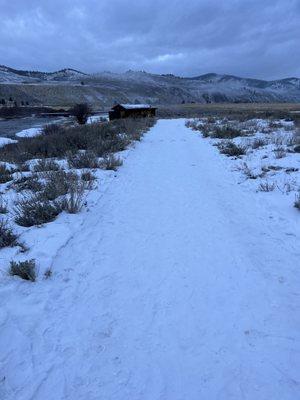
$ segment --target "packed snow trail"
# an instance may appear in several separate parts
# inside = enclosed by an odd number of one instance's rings
[[[209,143],[185,127],[183,120],[161,120],[145,137],[130,154],[104,195],[89,211],[80,229],[53,260],[54,274],[46,283],[35,283],[40,290],[37,304],[27,296],[28,316],[18,321],[18,335],[13,344],[16,350],[4,358],[7,366],[6,391],[8,400],[230,400],[295,400],[300,397],[299,270],[299,220],[288,221],[255,194],[244,190],[238,185],[224,160]]]

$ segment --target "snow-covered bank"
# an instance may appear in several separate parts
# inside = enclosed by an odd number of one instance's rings
[[[1,137],[0,138],[0,147],[2,147],[6,145],[7,144],[11,143],[15,143],[18,141],[9,138]]]
[[[267,196],[262,197],[238,184],[239,176],[231,172],[229,159],[221,157],[216,148],[184,126],[184,120],[165,120],[159,122],[128,157],[123,167],[95,192],[86,212],[67,223],[59,218],[62,229],[71,230],[67,240],[52,253],[53,277],[34,284],[6,277],[0,288],[1,313],[0,318],[0,398],[11,400],[48,400],[99,399],[112,400],[247,399],[295,400],[299,393],[300,376],[299,291],[299,239],[300,235],[299,212],[291,207],[288,215],[274,206]],[[35,252],[43,258],[56,240],[57,230]]]
[[[16,133],[15,136],[18,137],[22,138],[25,137],[33,137],[41,134],[41,127],[35,127],[31,128],[25,129],[21,131]]]

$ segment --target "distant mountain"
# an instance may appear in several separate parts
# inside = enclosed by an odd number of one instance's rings
[[[125,102],[161,104],[176,104],[184,102],[216,103],[223,102],[300,102],[300,79],[294,77],[270,81],[211,73],[194,77],[180,77],[169,74],[162,75],[152,74],[142,71],[129,71],[122,73],[103,72],[94,74],[88,74],[72,69],[65,69],[54,72],[24,71],[11,68],[4,66],[0,66],[0,99],[10,97],[17,101],[28,101],[32,104],[63,105],[69,105],[75,102],[84,101],[102,106],[109,106],[115,102]]]
[[[64,69],[54,72],[47,72],[33,71],[19,70],[11,68],[6,66],[0,65],[0,83],[41,83],[47,81],[66,81],[80,79],[80,77],[86,76],[86,74],[76,70],[72,69]]]

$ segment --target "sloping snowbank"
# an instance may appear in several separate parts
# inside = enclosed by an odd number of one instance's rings
[[[0,138],[0,147],[2,147],[6,145],[7,144],[11,143],[15,143],[18,141],[9,138],[1,137]]]
[[[18,137],[22,138],[25,137],[32,137],[37,136],[41,134],[41,128],[39,127],[32,127],[34,128],[25,129],[19,132],[17,132],[15,136]]]

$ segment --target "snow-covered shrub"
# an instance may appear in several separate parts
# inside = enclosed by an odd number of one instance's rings
[[[108,170],[112,170],[116,171],[118,167],[122,165],[123,163],[123,162],[120,158],[115,156],[112,154],[105,157],[103,161],[101,161],[101,168]]]
[[[252,141],[251,146],[253,149],[257,149],[262,147],[266,145],[267,143],[267,141],[265,139],[261,138],[257,138]]]
[[[265,172],[266,171],[262,171],[262,173],[258,174],[257,174],[253,171],[251,169],[246,162],[244,162],[239,166],[238,166],[237,170],[241,171],[246,177],[248,179],[253,179],[253,180],[258,178],[262,178],[264,176]]]
[[[284,124],[283,126],[282,122],[278,121],[274,120],[276,121],[272,121],[269,123],[269,127],[272,129],[280,129],[284,128]]]
[[[233,141],[229,141],[229,140],[225,142],[221,142],[217,145],[219,149],[220,153],[224,154],[228,156],[233,156],[238,157],[246,154],[246,147],[239,145],[235,144]]]
[[[27,227],[44,224],[52,221],[61,213],[62,209],[61,202],[58,201],[52,202],[46,199],[39,195],[34,195],[32,196],[24,196],[16,203],[15,208],[15,221],[18,225],[22,226]]]
[[[38,160],[38,161],[34,167],[34,171],[36,172],[55,171],[59,171],[61,168],[59,164],[53,160],[48,160],[43,158],[43,159]]]
[[[88,170],[84,170],[86,171],[82,171],[81,176],[81,180],[86,181],[84,182],[88,182],[90,183],[96,180],[96,176],[90,171]]]
[[[23,163],[21,162],[17,162],[19,163],[15,163],[17,164],[17,169],[16,167],[17,172],[29,172],[30,170],[30,165],[29,167],[28,163],[24,162]]]
[[[55,135],[59,134],[60,135],[64,134],[65,130],[65,128],[61,125],[57,124],[53,123],[55,124],[48,124],[44,126],[41,132],[42,135],[46,136],[51,135]]]
[[[38,192],[42,190],[44,186],[43,185],[39,180],[37,175],[33,174],[33,175],[26,176],[22,176],[14,181],[11,185],[11,189],[12,188],[17,191],[15,192],[20,192],[25,190],[27,191]]]
[[[264,192],[269,192],[274,191],[275,187],[275,183],[266,181],[265,182],[261,182],[259,185],[258,190]]]
[[[30,281],[35,282],[36,278],[36,264],[34,259],[30,259],[32,260],[21,261],[17,262],[13,261],[10,262],[10,266],[9,273],[12,276],[18,276],[22,279]]]
[[[0,184],[3,183],[5,183],[11,181],[13,178],[11,172],[11,170],[6,167],[5,164],[0,164]]]
[[[2,219],[0,221],[0,248],[17,246],[18,244],[18,235],[15,234],[10,226],[7,221],[6,221]]]
[[[57,171],[50,171],[43,174],[45,181],[44,188],[40,196],[47,200],[54,200],[61,196],[67,194],[69,189],[73,182],[78,180],[77,174],[72,172],[66,172],[62,170]]]
[[[245,133],[241,130],[235,127],[229,126],[220,126],[216,125],[218,126],[214,126],[212,133],[209,135],[213,138],[224,139],[231,139],[242,136],[245,136]]]
[[[278,159],[284,158],[286,156],[286,152],[285,148],[281,147],[278,147],[274,150],[275,156]]]
[[[94,169],[99,167],[99,162],[96,154],[92,151],[84,151],[86,152],[69,153],[67,156],[68,164],[70,168],[76,168],[81,169],[86,168],[90,168]]]
[[[73,183],[69,189],[68,193],[64,198],[62,202],[62,209],[71,214],[74,214],[80,212],[84,204],[84,192],[87,186],[86,187],[86,182],[82,181],[78,181]]]

